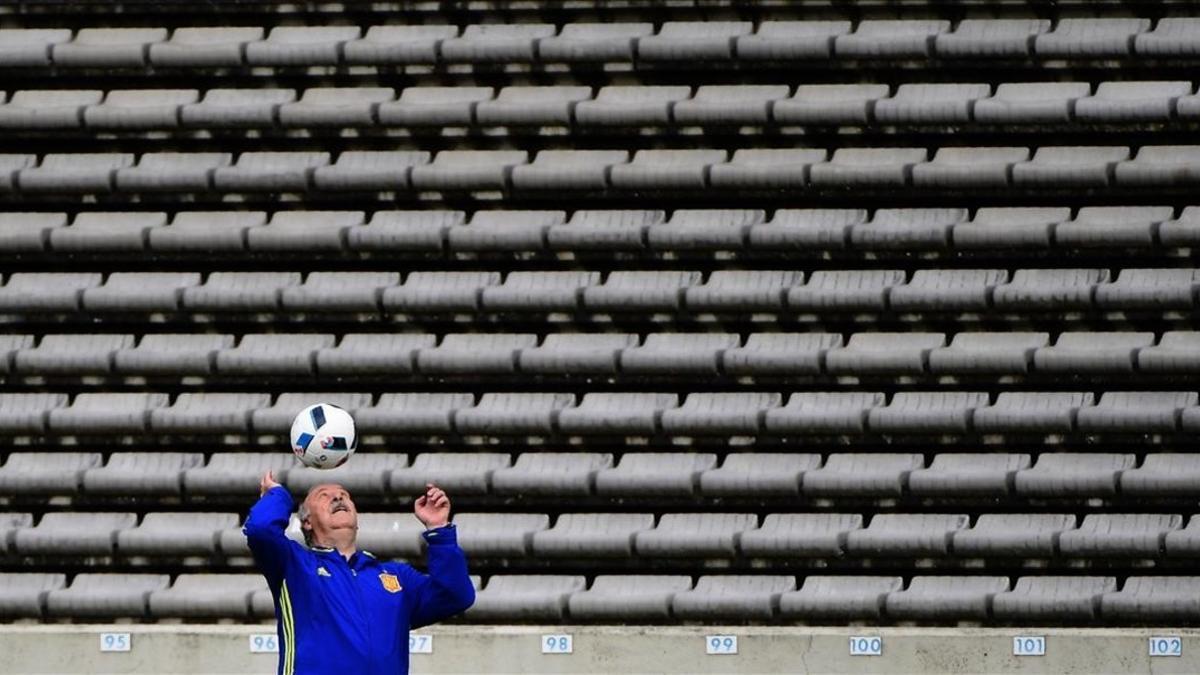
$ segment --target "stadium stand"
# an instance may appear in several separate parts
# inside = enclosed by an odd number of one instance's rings
[[[363,5],[342,16],[316,6],[247,5],[224,17],[219,3],[168,14],[136,1],[124,13],[39,14],[40,0],[8,13],[0,37],[0,431],[0,621],[264,621],[273,613],[239,529],[265,469],[296,493],[328,478],[348,485],[362,510],[360,544],[380,556],[419,560],[423,550],[410,499],[430,481],[447,488],[480,591],[467,623],[851,624],[1132,626],[1197,624],[1200,465],[1188,441],[1200,428],[1200,334],[1194,330],[1200,295],[1196,60],[1200,31],[1184,6],[1007,3],[985,12],[931,2],[894,9],[865,3],[626,3],[635,11],[585,4],[428,3],[401,14]],[[320,399],[350,408],[362,434],[357,456],[331,473],[299,468],[280,441],[297,409]]]

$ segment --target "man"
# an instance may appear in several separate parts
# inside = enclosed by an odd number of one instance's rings
[[[266,472],[260,482],[260,499],[251,509],[244,530],[258,567],[267,580],[274,599],[280,648],[279,675],[392,675],[408,673],[408,630],[425,626],[463,611],[473,604],[475,595],[462,550],[457,546],[455,527],[449,523],[450,502],[444,491],[430,483],[414,505],[415,515],[426,527],[429,575],[423,574],[406,564],[380,561],[368,552],[356,550],[357,510],[347,490],[335,483],[312,487],[298,511],[307,546],[302,546],[284,535],[294,505],[291,495]]]

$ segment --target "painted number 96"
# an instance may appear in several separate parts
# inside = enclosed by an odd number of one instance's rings
[[[278,653],[278,644],[276,635],[268,634],[253,634],[249,636],[249,651],[252,653]]]
[[[571,635],[567,634],[558,634],[554,635],[542,635],[541,653],[545,654],[571,654],[573,651],[573,640]]]
[[[850,656],[880,656],[882,653],[882,637],[877,637],[854,636],[850,638]]]
[[[1149,655],[1153,657],[1158,656],[1163,656],[1178,657],[1182,656],[1182,641],[1180,637],[1176,636],[1157,636],[1149,638]]]
[[[711,655],[736,655],[738,652],[738,643],[737,636],[733,635],[712,635],[706,637],[706,654]]]

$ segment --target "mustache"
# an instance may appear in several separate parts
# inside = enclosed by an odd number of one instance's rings
[[[332,504],[330,509],[330,513],[336,513],[340,511],[344,511],[349,512],[351,509],[346,503],[339,500],[335,500]]]

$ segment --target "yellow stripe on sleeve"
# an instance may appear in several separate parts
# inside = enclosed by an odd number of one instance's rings
[[[285,675],[293,675],[294,671],[295,651],[295,642],[294,619],[290,597],[285,579],[282,585],[280,598],[281,620],[283,624],[284,642],[284,666],[283,671]]]

